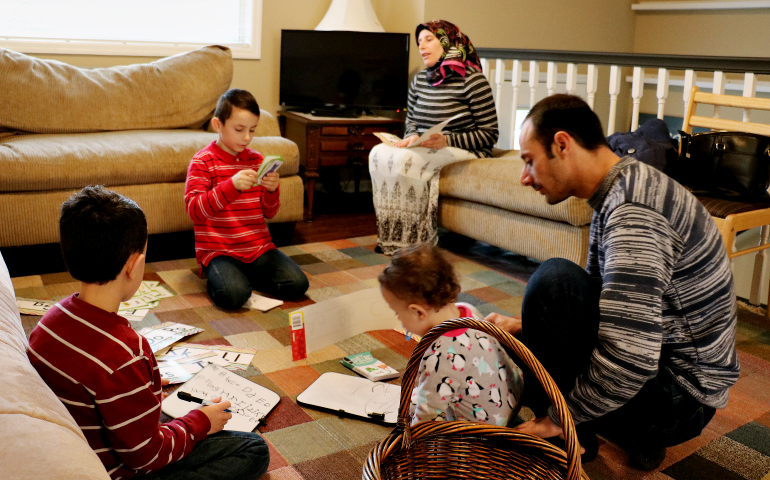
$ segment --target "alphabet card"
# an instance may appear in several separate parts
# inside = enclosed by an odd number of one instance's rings
[[[162,402],[162,411],[168,415],[176,418],[184,415],[196,408],[201,408],[200,404],[184,401],[178,397],[178,392],[182,391],[200,399],[209,400],[221,396],[223,400],[230,401],[232,405],[230,409],[233,415],[226,425],[224,430],[249,432],[253,431],[267,415],[279,402],[280,396],[276,393],[215,364],[209,364]]]

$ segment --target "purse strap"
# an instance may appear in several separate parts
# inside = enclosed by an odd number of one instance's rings
[[[524,345],[508,332],[504,331],[492,323],[471,318],[459,318],[446,321],[432,328],[421,340],[413,351],[402,379],[397,431],[403,432],[406,445],[411,443],[410,425],[411,421],[410,411],[411,397],[416,381],[420,362],[424,353],[433,342],[446,332],[461,328],[475,329],[491,335],[518,357],[533,373],[541,384],[555,408],[562,427],[565,440],[565,449],[567,456],[567,474],[565,478],[571,480],[578,480],[581,475],[581,468],[578,442],[574,423],[563,396],[551,377],[546,371],[542,365]]]

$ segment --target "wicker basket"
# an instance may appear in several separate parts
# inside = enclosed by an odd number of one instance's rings
[[[391,434],[376,445],[370,453],[364,466],[363,479],[369,480],[414,479],[564,479],[575,480],[588,478],[582,469],[574,424],[563,397],[549,375],[526,347],[512,336],[491,323],[467,318],[462,318],[445,322],[431,330],[414,349],[403,377],[398,424]],[[459,328],[471,328],[490,334],[528,366],[544,387],[561,419],[567,452],[538,437],[503,427],[468,421],[426,421],[410,427],[410,400],[423,352],[443,333]]]

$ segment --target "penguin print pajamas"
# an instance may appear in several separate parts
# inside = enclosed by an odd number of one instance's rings
[[[495,338],[489,336],[483,332],[471,329],[458,329],[447,332],[437,339],[423,354],[418,372],[417,385],[412,393],[411,402],[412,424],[430,420],[464,420],[488,423],[504,426],[512,416],[514,407],[521,395],[523,385],[521,372]],[[461,307],[461,313],[468,316],[472,310]]]

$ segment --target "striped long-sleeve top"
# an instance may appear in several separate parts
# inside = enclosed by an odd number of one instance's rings
[[[280,187],[273,192],[269,192],[263,187],[258,185],[244,191],[237,190],[232,181],[233,175],[244,169],[258,170],[264,156],[248,148],[235,156],[224,151],[214,142],[197,153],[192,159],[188,169],[185,190],[185,201],[187,212],[194,224],[196,258],[202,269],[216,256],[225,255],[250,263],[267,251],[275,249],[265,220],[274,217],[280,208]]]
[[[113,479],[128,478],[159,469],[188,455],[196,444],[206,437],[211,425],[205,414],[197,410],[164,424],[159,424],[161,409],[161,379],[155,358],[147,340],[132,330],[126,319],[82,301],[74,294],[58,303],[47,312],[30,334],[28,355],[32,365],[69,411],[83,432],[90,446],[98,456]]]
[[[448,145],[470,151],[481,158],[492,156],[492,148],[498,140],[498,122],[492,90],[485,76],[479,71],[469,67],[465,77],[453,72],[439,85],[433,86],[428,83],[425,69],[415,76],[409,91],[407,117],[405,125],[405,137],[415,134],[420,134],[439,123],[461,113],[467,114],[449,123],[443,133],[446,137]]]
[[[645,382],[664,370],[686,391],[701,403],[716,408],[725,408],[728,400],[728,390],[738,379],[740,368],[735,347],[737,312],[732,274],[723,243],[715,223],[697,199],[676,182],[656,169],[626,156],[616,164],[590,199],[589,204],[595,211],[591,225],[587,273],[601,285],[598,345],[593,351],[588,371],[578,377],[566,401],[576,423],[592,420],[622,406],[638,392]],[[552,407],[550,417],[557,421]]]

